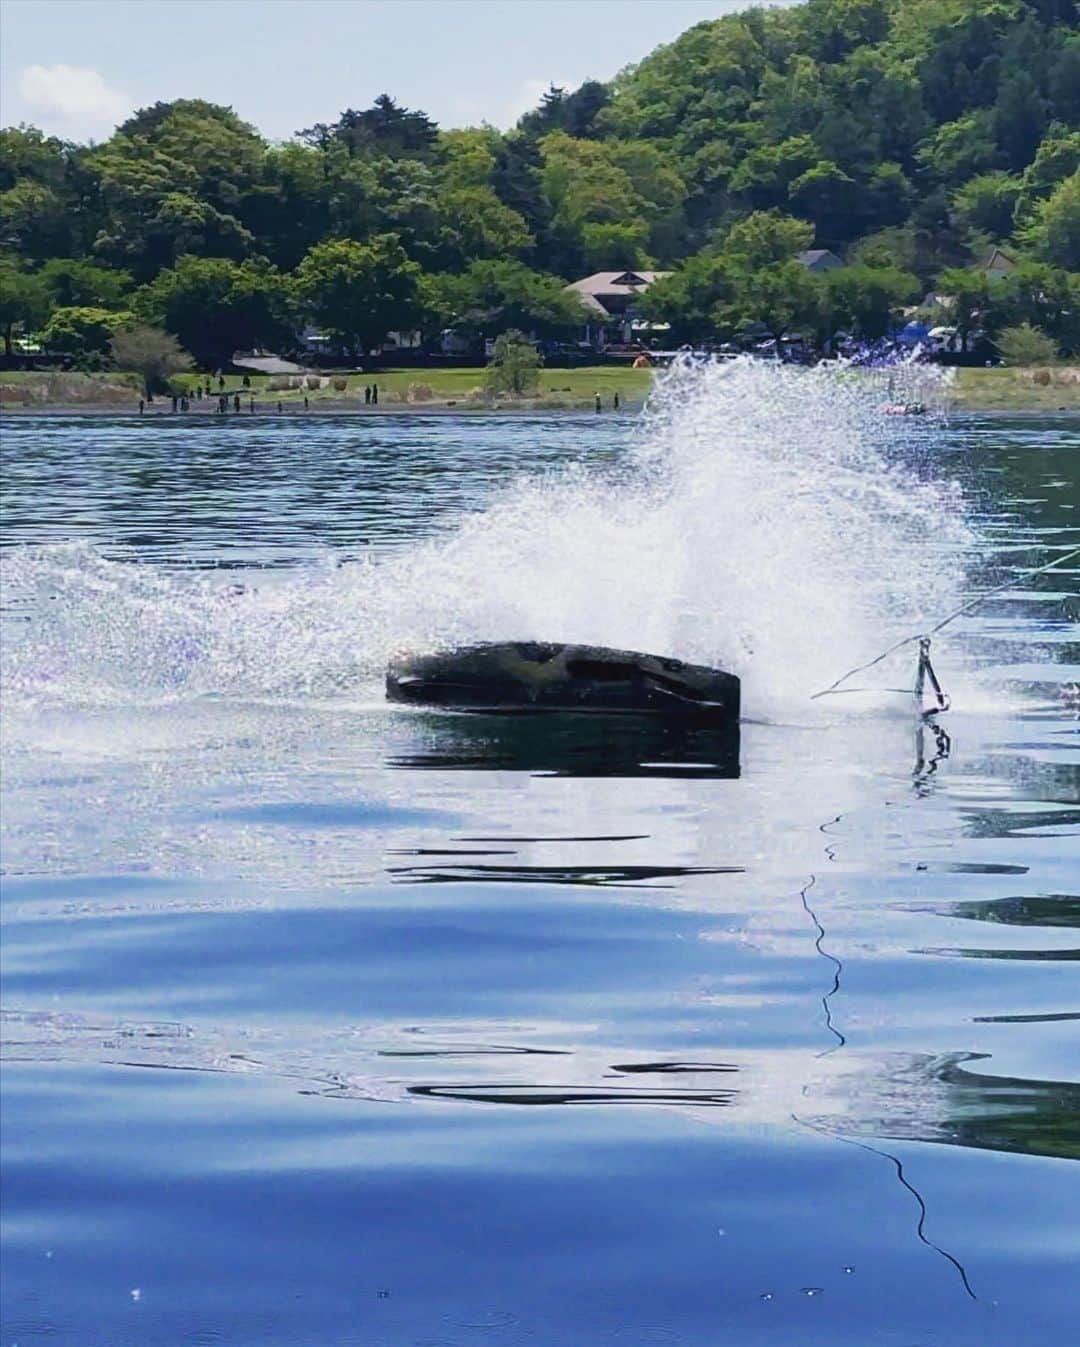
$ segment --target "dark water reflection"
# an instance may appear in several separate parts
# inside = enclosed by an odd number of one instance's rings
[[[599,777],[735,778],[739,777],[740,727],[717,730],[684,726],[643,717],[588,716],[552,713],[536,716],[447,714],[416,717],[424,722],[426,744],[422,750],[387,759],[390,767],[509,771],[558,776]]]
[[[1043,1344],[1069,1341],[1075,1321],[1080,1159],[1076,955],[1080,758],[1074,700],[1078,569],[1024,580],[963,626],[970,663],[947,721],[920,733],[904,713],[744,725],[740,741],[646,723],[389,712],[367,686],[337,700],[300,688],[294,698],[199,698],[18,707],[5,728],[3,1342],[147,1344],[645,1344]],[[178,568],[292,569],[322,553],[401,548],[482,503],[513,468],[619,455],[616,422],[410,420],[361,429],[330,422],[296,446],[270,427],[167,429],[54,421],[8,427],[7,547],[82,536],[114,555]],[[1075,421],[969,421],[940,432],[934,450],[981,503],[987,574],[1041,562],[1040,541],[1063,547],[1078,537]]]

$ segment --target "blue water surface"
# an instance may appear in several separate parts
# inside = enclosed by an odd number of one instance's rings
[[[404,555],[484,510],[514,475],[617,465],[637,434],[630,418],[401,416],[373,423],[312,419],[298,447],[295,426],[272,419],[221,425],[53,418],[4,425],[9,704],[4,743],[2,1345],[397,1347],[787,1344],[1031,1347],[1073,1340],[1080,1254],[1079,746],[1080,563],[1034,577],[1030,571],[1079,542],[1076,418],[971,418],[933,426],[917,470],[961,479],[980,558],[971,584],[1014,583],[959,624],[948,740],[917,728],[908,708],[766,717],[743,726],[737,767],[659,735],[605,742],[577,726],[498,723],[385,708],[372,681],[305,651],[305,575],[322,596],[336,568]],[[292,681],[258,683],[245,661],[245,593],[289,585],[258,650],[287,652]],[[192,685],[212,633],[216,680]],[[862,652],[837,649],[837,674]]]

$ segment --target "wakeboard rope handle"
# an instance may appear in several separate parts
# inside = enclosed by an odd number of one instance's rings
[[[921,690],[924,671],[923,646],[925,642],[926,657],[925,662],[938,698],[948,699],[941,689],[928,658],[930,638],[957,618],[970,611],[986,600],[1012,587],[1017,581],[1015,575],[1006,582],[977,596],[956,609],[926,633],[906,637],[895,643],[873,659],[848,671],[827,688],[811,695],[811,700],[855,689],[842,689],[841,685],[854,675],[875,666],[903,647],[916,642],[920,642],[920,659],[918,668],[916,693]],[[1031,577],[1044,573],[1080,556],[1080,546],[1026,574]]]

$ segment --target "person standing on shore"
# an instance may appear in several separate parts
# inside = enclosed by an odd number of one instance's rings
[[[598,415],[602,410],[602,403],[600,395],[598,391],[595,395],[595,411]]]
[[[365,385],[364,392],[364,399],[365,405],[370,405],[371,401],[371,385]]]
[[[234,413],[239,413],[240,409],[240,395],[237,391],[234,395],[233,401]]]
[[[139,400],[139,409],[140,415],[144,415],[145,405],[145,400],[141,397]]]
[[[613,397],[613,410],[618,411],[620,407],[620,397],[618,391],[616,390]]]
[[[372,405],[378,405],[378,387],[377,383],[372,383]]]

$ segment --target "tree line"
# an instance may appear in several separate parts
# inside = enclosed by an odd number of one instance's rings
[[[221,367],[237,349],[290,350],[309,321],[353,354],[379,348],[390,331],[494,336],[513,327],[551,338],[570,337],[589,316],[565,283],[596,270],[650,267],[673,271],[641,298],[649,318],[670,324],[672,341],[733,340],[753,326],[823,341],[839,328],[870,339],[889,330],[899,308],[938,293],[962,331],[1028,322],[1046,331],[1064,354],[1080,350],[1080,30],[1073,0],[811,0],[789,9],[750,11],[699,24],[607,83],[588,81],[574,92],[554,88],[507,133],[489,126],[450,131],[386,96],[273,145],[227,107],[182,99],[139,110],[101,145],[71,145],[27,126],[0,130],[0,325],[9,355],[16,332],[40,332],[49,346],[88,363],[106,358],[114,333],[137,322],[170,332],[204,369]],[[818,278],[794,259],[808,247],[831,249],[846,265]],[[998,245],[1018,264],[1003,281],[988,280],[977,261]]]

